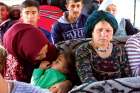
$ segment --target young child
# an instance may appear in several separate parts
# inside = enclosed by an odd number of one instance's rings
[[[63,81],[68,79],[66,75],[70,74],[70,71],[73,71],[70,69],[74,68],[74,65],[72,61],[73,61],[73,57],[72,52],[69,51],[71,50],[66,49],[68,50],[64,49],[59,49],[59,54],[56,60],[52,62],[51,67],[48,69],[47,70],[48,66],[47,66],[49,62],[45,61],[44,61],[40,64],[39,68],[35,69],[34,69],[31,81],[31,84],[38,86],[40,86],[42,88],[51,88],[51,86],[52,86]]]

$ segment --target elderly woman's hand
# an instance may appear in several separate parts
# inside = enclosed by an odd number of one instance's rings
[[[67,92],[71,89],[72,85],[71,81],[67,80],[64,81],[60,83],[56,84],[50,88],[50,91],[53,93],[69,93]]]

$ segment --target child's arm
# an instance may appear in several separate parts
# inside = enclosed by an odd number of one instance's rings
[[[50,63],[47,61],[42,61],[40,64],[39,68],[35,69],[34,69],[31,80],[31,84],[36,85],[37,83],[44,74],[44,71],[48,68],[50,67]]]

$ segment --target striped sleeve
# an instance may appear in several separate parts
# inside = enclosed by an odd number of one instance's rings
[[[125,47],[126,49],[127,55],[128,53],[128,58],[131,70],[132,70],[132,75],[135,76],[139,76],[140,74],[140,42],[140,34],[138,34],[133,36],[129,39],[128,40],[126,43]],[[138,35],[139,36],[136,36]]]

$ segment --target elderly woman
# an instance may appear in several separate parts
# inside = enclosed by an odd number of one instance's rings
[[[92,13],[87,20],[86,25],[87,36],[92,36],[92,40],[90,42],[82,44],[81,46],[76,49],[76,54],[75,52],[76,60],[76,66],[78,74],[82,82],[90,82],[103,80],[110,79],[125,77],[126,77],[130,76],[130,72],[128,62],[127,56],[125,52],[124,47],[118,45],[112,42],[111,42],[113,35],[117,29],[118,25],[117,24],[116,18],[115,20],[114,16],[107,12],[101,11],[96,11]]]

